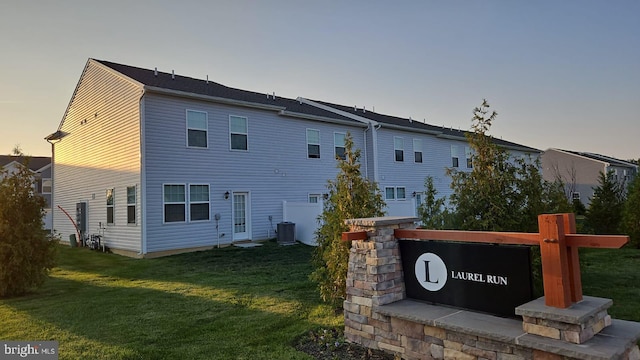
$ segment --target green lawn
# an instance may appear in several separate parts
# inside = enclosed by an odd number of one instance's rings
[[[294,339],[314,327],[342,325],[342,316],[320,302],[315,286],[309,281],[311,248],[301,245],[281,247],[269,241],[263,247],[244,249],[230,247],[157,259],[136,260],[114,255],[60,246],[59,266],[52,271],[50,280],[35,294],[20,298],[0,300],[0,340],[57,340],[60,344],[60,359],[305,359],[311,358],[293,348]]]
[[[313,328],[339,326],[343,323],[342,316],[320,302],[314,285],[309,281],[311,248],[303,245],[281,247],[268,241],[263,247],[246,249],[227,248],[155,259],[136,260],[114,255],[60,246],[59,265],[52,271],[51,278],[37,293],[25,297],[0,300],[0,340],[57,340],[60,344],[60,359],[311,359],[293,348],[293,341],[300,335]],[[640,321],[640,251],[631,249],[608,250],[585,249],[581,254],[584,294],[612,298],[615,304],[609,311],[614,318]]]

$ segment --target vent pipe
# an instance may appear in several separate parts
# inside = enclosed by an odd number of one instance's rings
[[[156,76],[156,78],[158,74],[157,67],[155,67],[154,72],[154,76]]]
[[[175,74],[173,69],[172,72],[172,79],[175,79]]]
[[[207,74],[206,76],[206,84],[210,83],[209,82],[209,79]]]
[[[412,123],[412,118],[411,115],[409,118],[409,122]]]
[[[273,100],[277,99],[276,98],[276,97],[275,93],[276,95],[275,90],[272,95],[273,96]]]
[[[363,106],[363,113],[366,113],[366,108],[367,107]]]

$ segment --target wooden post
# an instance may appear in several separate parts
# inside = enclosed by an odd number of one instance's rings
[[[569,264],[566,245],[564,219],[563,215],[558,214],[548,215],[550,214],[538,215],[541,256],[543,276],[543,282],[545,297],[545,305],[560,308],[567,308],[572,304],[571,295]]]
[[[567,251],[569,271],[570,281],[570,290],[572,302],[580,302],[583,298],[579,257],[578,246],[568,246]],[[563,216],[565,232],[569,234],[575,234],[577,231],[576,227],[575,214],[571,213],[564,213]]]

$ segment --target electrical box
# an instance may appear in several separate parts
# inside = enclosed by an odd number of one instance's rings
[[[79,229],[82,233],[85,233],[87,229],[87,203],[85,202],[78,202],[80,203],[76,203],[76,223]]]

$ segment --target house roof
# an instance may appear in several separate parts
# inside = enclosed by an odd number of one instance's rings
[[[246,103],[258,104],[267,106],[280,107],[284,115],[303,115],[329,119],[335,119],[359,126],[364,126],[364,123],[349,116],[344,116],[338,113],[311,105],[297,99],[292,99],[229,87],[209,80],[202,80],[175,74],[146,69],[101,60],[91,59],[127,77],[148,87],[201,95],[217,98],[229,99]],[[415,131],[426,132],[441,137],[465,141],[465,131],[432,125],[410,119],[397,117],[337,104],[314,100],[316,103],[385,125],[393,127],[398,127],[408,131]],[[495,144],[508,148],[523,151],[540,153],[541,150],[500,139],[492,138]]]
[[[314,100],[315,102],[346,112],[375,121],[375,122],[396,127],[406,128],[408,130],[416,130],[431,133],[439,137],[458,139],[466,141],[465,134],[470,133],[467,131],[432,125],[414,119],[406,118],[402,118],[394,116],[377,113],[373,111],[351,107]],[[540,154],[541,150],[497,138],[492,138],[493,142],[497,145],[513,149],[516,149],[528,152],[536,152]]]
[[[294,99],[276,96],[272,94],[261,93],[233,88],[208,80],[204,80],[168,73],[125,65],[102,60],[92,59],[146,86],[207,96],[234,100],[242,102],[278,107],[290,115],[298,114],[339,120],[363,126],[363,124],[352,119],[302,103]]]
[[[589,152],[584,152],[567,150],[559,149],[553,149],[556,150],[563,151],[563,152],[572,154],[607,163],[611,165],[624,167],[637,168],[638,166],[630,162],[603,155]]]
[[[29,169],[35,172],[37,172],[51,164],[51,157],[37,156],[31,156],[29,163]],[[1,168],[15,161],[20,164],[23,164],[25,158],[24,156],[4,155],[0,155],[0,168]]]

